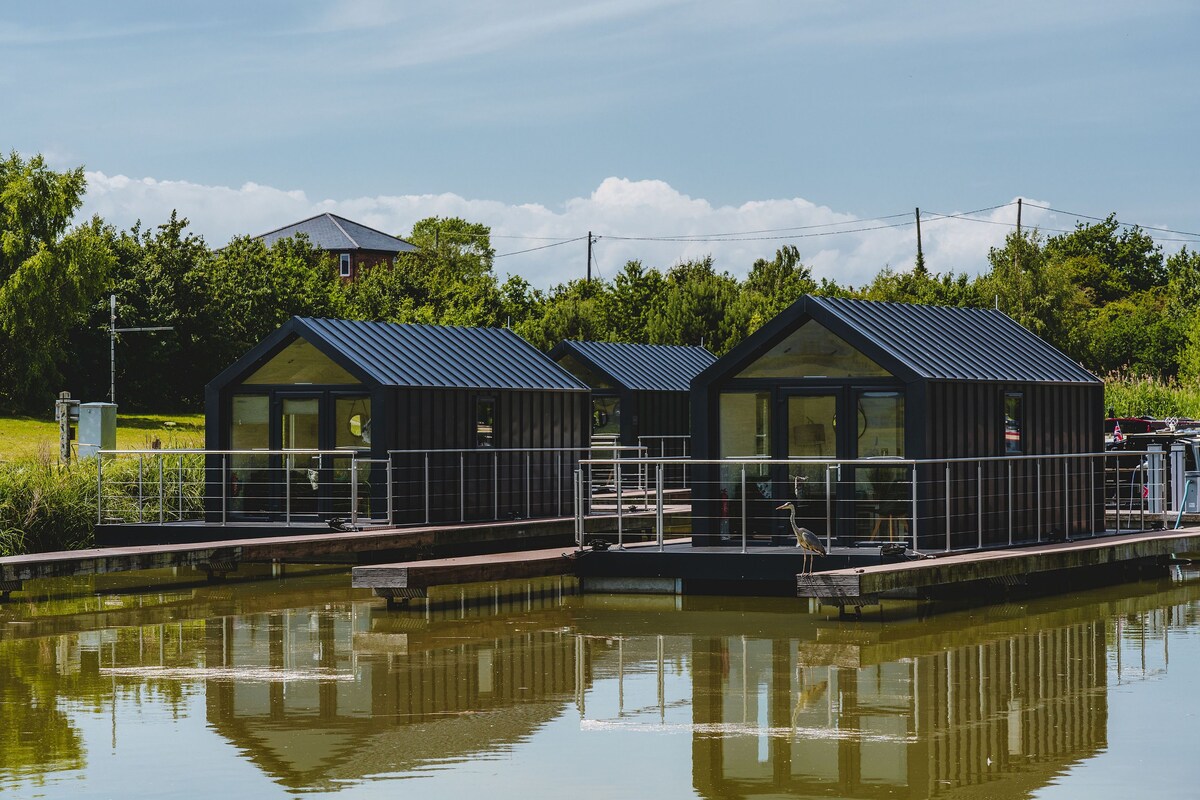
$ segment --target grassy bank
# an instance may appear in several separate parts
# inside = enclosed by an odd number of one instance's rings
[[[92,546],[97,509],[95,461],[91,460],[60,466],[58,462],[58,425],[54,421],[24,417],[0,417],[0,556]],[[117,444],[118,449],[149,449],[156,439],[162,448],[194,448],[203,446],[203,414],[146,415],[118,415]],[[136,462],[129,461],[120,466],[106,467],[107,485],[121,486],[121,470],[136,469]],[[122,500],[116,497],[108,503],[119,508]],[[137,483],[135,475],[126,485]]]
[[[175,414],[119,414],[117,424],[117,449],[149,449],[156,438],[164,448],[187,448],[203,446],[204,426],[204,415],[195,413]],[[0,462],[47,457],[57,460],[59,435],[58,424],[51,418],[15,417],[0,417]]]

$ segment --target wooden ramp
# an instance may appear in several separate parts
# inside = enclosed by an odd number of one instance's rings
[[[377,596],[386,598],[391,606],[396,601],[428,597],[429,589],[438,586],[550,577],[576,574],[579,556],[590,551],[559,547],[539,550],[497,553],[356,567],[352,571],[352,587],[372,589]],[[627,543],[626,550],[658,547],[656,542]],[[690,542],[685,538],[670,540],[674,544]]]
[[[1200,552],[1200,527],[1102,536],[1058,543],[936,556],[911,561],[829,571],[797,576],[797,594],[801,597],[817,598],[830,605],[859,607],[877,604],[881,596],[925,595],[957,587],[990,583],[999,586],[1016,586],[1026,584],[1031,578],[1076,570],[1135,564],[1165,558],[1174,554]]]

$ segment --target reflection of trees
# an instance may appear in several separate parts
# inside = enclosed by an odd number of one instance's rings
[[[0,706],[0,774],[18,775],[41,774],[49,771],[77,768],[83,763],[82,744],[78,733],[58,706],[60,680],[56,663],[58,654],[48,639],[15,643],[7,642],[0,649]]]

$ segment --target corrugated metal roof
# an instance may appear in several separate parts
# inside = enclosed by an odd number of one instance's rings
[[[328,251],[367,250],[397,253],[414,251],[419,248],[406,241],[331,213],[324,213],[280,228],[256,237],[269,247],[279,240],[304,233],[316,248]]]
[[[301,336],[321,340],[344,356],[369,379],[385,386],[451,388],[587,390],[585,386],[541,352],[510,330],[499,328],[476,328],[310,318],[294,318]]]
[[[717,359],[703,347],[572,341],[561,342],[551,354],[556,359],[564,352],[571,352],[583,358],[596,368],[611,377],[615,383],[624,388],[637,391],[688,391],[693,378]]]
[[[998,310],[949,307],[815,297],[804,298],[856,331],[921,377],[937,380],[1016,381],[1068,383],[1095,382],[1099,380],[1064,354]]]

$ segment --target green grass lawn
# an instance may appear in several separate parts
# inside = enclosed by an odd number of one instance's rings
[[[204,434],[204,416],[201,412],[175,414],[118,414],[117,427],[117,449],[149,449],[156,437],[163,448],[203,448]],[[0,417],[0,461],[39,457],[43,452],[50,460],[57,460],[59,432],[55,420],[29,417]]]

